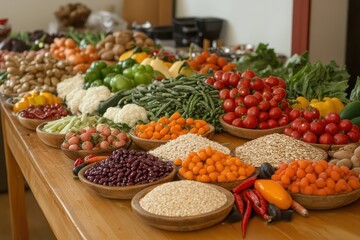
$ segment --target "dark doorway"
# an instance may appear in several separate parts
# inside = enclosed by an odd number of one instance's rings
[[[357,76],[360,76],[360,13],[359,15],[360,9],[360,0],[349,0],[348,13],[347,33],[346,56],[346,61],[345,63],[347,67],[348,71],[351,76],[350,78],[348,91],[348,96],[353,88],[354,88]]]

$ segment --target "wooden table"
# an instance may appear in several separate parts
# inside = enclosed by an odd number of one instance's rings
[[[50,225],[54,233],[58,239],[155,239],[176,239],[180,240],[203,239],[241,239],[241,223],[222,223],[206,229],[192,232],[173,232],[160,230],[142,223],[132,211],[129,200],[113,200],[100,197],[84,187],[80,181],[73,178],[72,171],[73,161],[68,159],[60,150],[46,146],[40,141],[35,132],[26,129],[20,125],[11,111],[4,106],[4,99],[1,99],[1,119],[4,136],[5,154],[7,168],[11,218],[13,239],[28,239],[28,229],[24,193],[24,176]],[[310,211],[310,216],[306,219],[295,213],[292,222],[279,222],[268,224],[257,216],[250,220],[247,232],[247,239],[360,239],[360,200],[345,207],[333,210],[321,211]],[[214,139],[220,142],[231,142],[230,149],[245,141],[233,137],[227,134],[215,135]]]

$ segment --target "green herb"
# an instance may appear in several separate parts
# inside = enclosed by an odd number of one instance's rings
[[[356,83],[350,94],[350,101],[360,101],[360,76],[358,76],[356,82]]]

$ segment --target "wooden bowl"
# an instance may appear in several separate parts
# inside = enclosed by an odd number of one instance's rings
[[[132,199],[134,195],[138,193],[140,191],[148,187],[162,183],[168,182],[172,181],[176,174],[176,170],[174,167],[173,170],[170,174],[163,178],[158,180],[158,181],[150,183],[131,186],[123,186],[119,187],[115,186],[106,186],[98,184],[91,182],[85,178],[84,173],[86,170],[94,166],[97,163],[93,163],[87,166],[86,166],[79,171],[78,176],[81,182],[101,196],[106,198],[117,199]]]
[[[267,135],[275,133],[279,133],[282,134],[284,130],[288,125],[283,126],[274,128],[261,130],[262,129],[254,129],[240,128],[232,125],[225,122],[222,118],[222,114],[219,118],[220,123],[225,131],[232,135],[242,138],[247,139],[254,139]]]
[[[332,145],[328,144],[322,144],[308,143],[313,146],[321,149],[327,152],[330,151],[335,151],[341,148],[342,147],[346,146],[347,145],[342,145],[330,144]]]
[[[342,207],[354,202],[360,198],[360,189],[358,189],[351,192],[342,194],[325,196],[310,195],[298,194],[291,194],[294,200],[295,200],[308,209],[322,210],[331,209]]]
[[[66,149],[62,147],[61,148],[61,149],[65,155],[69,158],[73,160],[75,160],[78,158],[83,158],[90,154],[94,154],[100,156],[107,156],[111,155],[114,150],[119,149],[117,148],[108,149],[96,150],[76,150],[78,151]],[[120,148],[126,148],[126,149],[130,148],[132,140],[128,140],[127,144]]]
[[[156,215],[148,212],[141,207],[139,202],[141,198],[142,198],[156,186],[152,186],[142,190],[135,195],[132,200],[131,203],[132,208],[136,215],[142,219],[146,223],[154,227],[161,229],[173,231],[192,231],[201,229],[209,227],[219,223],[228,215],[232,208],[234,203],[234,198],[232,193],[218,186],[212,185],[221,192],[225,194],[227,199],[226,203],[221,207],[211,212],[194,216],[182,217],[172,217]]]
[[[36,131],[37,126],[41,124],[42,123],[51,121],[52,120],[37,119],[33,119],[22,117],[18,114],[17,113],[17,117],[21,125],[22,125],[26,128],[30,130]]]
[[[221,187],[230,191],[235,187],[247,179],[246,177],[246,179],[234,181],[232,182],[223,182],[225,183],[219,182],[211,182],[208,184],[212,184]],[[185,180],[185,178],[178,173],[177,174],[177,178],[181,180]],[[254,173],[250,176],[257,176],[259,173],[260,172],[256,169]]]
[[[166,143],[171,140],[158,140],[144,139],[137,136],[135,134],[134,128],[129,131],[130,139],[140,148],[147,151],[154,149]],[[209,124],[208,123],[210,130],[203,134],[202,136],[205,137],[210,138],[214,135],[215,131],[215,129],[213,125]]]
[[[44,122],[37,126],[36,131],[38,136],[43,143],[51,147],[58,148],[60,149],[63,142],[64,142],[65,138],[65,134],[55,133],[49,133],[44,131],[43,129],[47,122]]]
[[[10,97],[6,99],[4,103],[4,104],[8,109],[13,110],[13,108],[16,102],[20,100],[20,98],[14,97]]]

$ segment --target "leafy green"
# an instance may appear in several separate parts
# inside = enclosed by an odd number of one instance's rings
[[[350,101],[360,101],[360,76],[358,76],[356,82],[356,83],[350,94]]]
[[[295,98],[299,96],[303,96],[309,99],[318,98],[316,99],[321,99],[326,96],[327,97],[335,97],[339,98],[342,102],[348,102],[346,91],[348,87],[349,75],[345,67],[339,67],[333,60],[328,64],[323,64],[318,61],[313,64],[308,62],[303,68],[290,78],[287,82],[287,93],[289,98]]]

